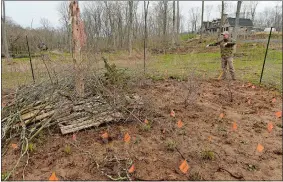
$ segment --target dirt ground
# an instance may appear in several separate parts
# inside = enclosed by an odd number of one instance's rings
[[[145,85],[136,88],[135,92],[145,100],[151,100],[153,115],[147,118],[150,123],[149,129],[137,121],[116,124],[90,129],[76,133],[76,140],[70,135],[62,136],[57,128],[51,129],[52,135],[46,130],[45,136],[38,137],[34,152],[30,153],[28,166],[24,157],[10,180],[22,180],[24,166],[24,180],[48,180],[53,170],[60,180],[110,180],[101,171],[113,177],[118,174],[118,165],[123,166],[126,170],[131,166],[124,161],[132,161],[135,167],[135,172],[130,174],[131,180],[282,180],[282,123],[281,118],[277,118],[275,113],[282,110],[282,98],[277,92],[258,87],[254,88],[247,83],[236,81],[231,83],[231,88],[233,101],[231,102],[228,88],[226,82],[216,80],[200,81],[196,101],[185,108],[185,100],[187,92],[186,82],[169,79],[165,81],[155,81],[147,80]],[[10,148],[2,158],[2,174],[12,169],[20,155],[20,151]],[[188,173],[184,174],[180,171],[179,166],[183,160],[182,156],[187,160],[189,167]],[[102,141],[100,135],[107,131],[110,138],[108,142]],[[128,132],[132,140],[128,144],[123,141],[124,134]],[[267,126],[269,122],[273,123],[273,130],[268,133]],[[262,152],[256,151],[258,144],[261,144],[264,148]],[[179,119],[183,122],[183,126],[179,129],[176,124]],[[172,108],[175,112],[175,118],[169,116]],[[237,123],[237,130],[232,130],[233,122]],[[118,158],[119,163],[109,160],[114,157]],[[66,152],[66,145],[70,145],[70,151]],[[99,171],[94,161],[101,165]],[[222,112],[224,117],[219,117]]]

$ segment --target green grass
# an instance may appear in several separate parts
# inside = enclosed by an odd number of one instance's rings
[[[206,78],[217,78],[221,72],[221,65],[220,50],[216,49],[215,52],[199,53],[188,53],[184,55],[169,54],[163,55],[157,55],[153,57],[153,60],[148,67],[150,68],[151,72],[158,73],[164,76],[167,71],[168,76],[186,77],[191,70],[195,70],[198,75],[202,76],[204,73]],[[234,66],[236,71],[236,75],[238,79],[254,83],[256,84],[259,83],[260,76],[265,53],[265,47],[256,47],[252,49],[242,48],[244,49],[237,49],[237,53],[246,53],[246,55],[239,57],[234,57]],[[275,87],[279,90],[283,89],[281,87],[282,61],[282,52],[278,50],[270,50],[266,59],[265,70],[264,69],[263,79],[262,83],[267,86]]]
[[[194,38],[198,35],[194,34],[182,34],[180,35],[181,39],[181,40],[186,41],[190,39]]]

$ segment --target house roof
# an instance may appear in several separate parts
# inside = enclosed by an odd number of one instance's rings
[[[253,26],[253,22],[249,19],[239,18],[239,26]],[[229,22],[230,26],[235,26],[235,22],[236,18],[227,18],[228,22]]]

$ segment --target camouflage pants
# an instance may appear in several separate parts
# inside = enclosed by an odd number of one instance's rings
[[[223,72],[222,75],[222,79],[226,79],[227,65],[228,63],[229,69],[229,73],[230,71],[231,77],[234,81],[235,79],[235,72],[233,64],[233,57],[222,57],[222,68]]]

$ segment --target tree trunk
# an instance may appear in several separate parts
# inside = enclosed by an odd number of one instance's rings
[[[177,20],[176,24],[177,28],[177,41],[179,44],[179,40],[180,26],[180,21],[179,6],[179,0],[177,0]]]
[[[6,21],[5,6],[5,1],[3,0],[2,2],[3,12],[2,12],[3,14],[1,20],[2,18],[2,28],[1,26],[2,31],[1,29],[2,35],[1,43],[2,45],[4,50],[1,51],[5,54],[6,59],[9,61],[11,61],[9,53],[7,38],[6,33],[6,23],[5,19]]]
[[[76,92],[79,97],[83,97],[84,95],[84,81],[83,68],[81,56],[81,43],[80,36],[81,30],[80,26],[79,9],[78,1],[76,0],[70,2],[70,9],[72,21],[72,48],[75,73],[75,88]]]
[[[222,31],[223,25],[223,21],[224,21],[223,19],[224,15],[223,17],[224,13],[224,1],[222,1],[222,7],[221,16],[221,20],[220,29],[218,33],[218,39],[219,39]]]
[[[146,7],[146,3],[144,0],[144,75],[146,70],[145,71],[146,57],[147,39],[147,35],[148,37],[147,32],[147,14],[148,12],[149,0]]]
[[[130,56],[132,53],[132,39],[133,35],[132,31],[133,27],[133,0],[130,0],[129,3],[129,25],[128,29],[129,37],[128,42],[129,40],[128,45],[128,49]]]
[[[176,25],[175,18],[175,1],[173,1],[173,25],[172,38],[172,44],[175,44],[175,26],[176,28],[175,23]]]
[[[163,1],[164,5],[163,20],[163,39],[166,46],[167,39],[166,35],[167,21],[167,5],[168,1],[166,0]]]
[[[238,1],[237,4],[236,18],[235,22],[235,26],[233,32],[234,36],[232,37],[237,41],[238,34],[239,20],[240,11],[241,7],[242,1]]]
[[[202,1],[202,10],[201,23],[200,37],[200,41],[202,41],[203,29],[203,22],[204,8],[204,1]]]

